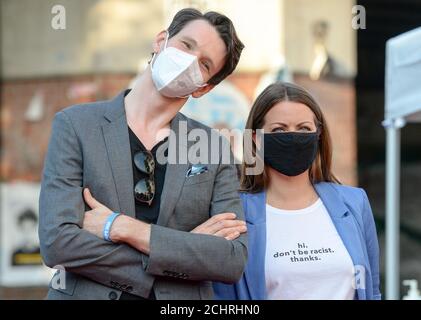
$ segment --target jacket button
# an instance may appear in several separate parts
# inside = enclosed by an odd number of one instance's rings
[[[109,294],[109,299],[112,300],[116,300],[117,298],[117,293],[113,291],[112,290]]]

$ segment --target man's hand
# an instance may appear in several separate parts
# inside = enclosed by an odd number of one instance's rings
[[[85,188],[83,191],[83,195],[86,202],[92,210],[86,211],[84,217],[83,225],[83,229],[84,229],[94,234],[103,240],[103,232],[104,226],[108,217],[112,214],[112,211],[104,205],[97,201],[91,194],[89,189]]]
[[[241,220],[236,220],[236,215],[233,213],[223,213],[215,215],[191,231],[193,233],[205,234],[218,236],[223,237],[228,240],[233,240],[240,236],[241,233],[245,233],[247,230],[246,223]]]
[[[125,215],[122,214],[116,218],[112,225],[110,232],[110,239],[116,243],[126,243],[136,249],[146,254],[149,254],[150,225]],[[83,191],[84,198],[86,202],[92,209],[92,210],[85,212],[85,215],[83,225],[83,229],[94,234],[103,240],[103,230],[107,219],[112,213],[112,211],[104,205],[97,201],[91,194],[87,187]]]

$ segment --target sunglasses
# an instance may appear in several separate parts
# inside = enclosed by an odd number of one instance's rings
[[[155,165],[155,161],[153,156],[151,152],[147,151],[138,151],[134,156],[134,163],[136,167],[139,171],[148,175],[148,177],[143,178],[139,180],[136,184],[134,188],[134,194],[136,200],[142,203],[146,203],[150,206],[154,198],[155,192],[155,184],[154,177]]]

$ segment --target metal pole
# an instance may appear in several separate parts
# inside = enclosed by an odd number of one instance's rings
[[[406,124],[403,118],[385,120],[384,124],[387,133],[386,168],[386,300],[396,300],[400,299],[400,273],[399,262],[400,256],[399,249],[400,239],[399,241],[400,229],[400,161],[401,157],[400,144],[401,133],[400,129]]]

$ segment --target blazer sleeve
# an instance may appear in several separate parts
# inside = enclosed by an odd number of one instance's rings
[[[83,161],[82,148],[72,124],[70,117],[63,111],[56,114],[52,126],[52,131],[44,166],[39,203],[40,220],[39,225],[39,233],[41,253],[45,264],[50,267],[62,266],[66,270],[80,275],[107,286],[113,286],[113,282],[132,287],[131,293],[138,295],[145,294],[150,287],[145,287],[153,281],[153,277],[147,274],[142,267],[143,254],[127,245],[118,245],[105,241],[82,229],[85,206],[82,193],[83,185]]]
[[[366,245],[368,254],[372,277],[373,293],[373,299],[377,300],[381,299],[380,287],[379,268],[379,245],[375,223],[374,218],[372,211],[366,192],[362,189],[361,189],[363,196],[363,220],[365,236]]]

